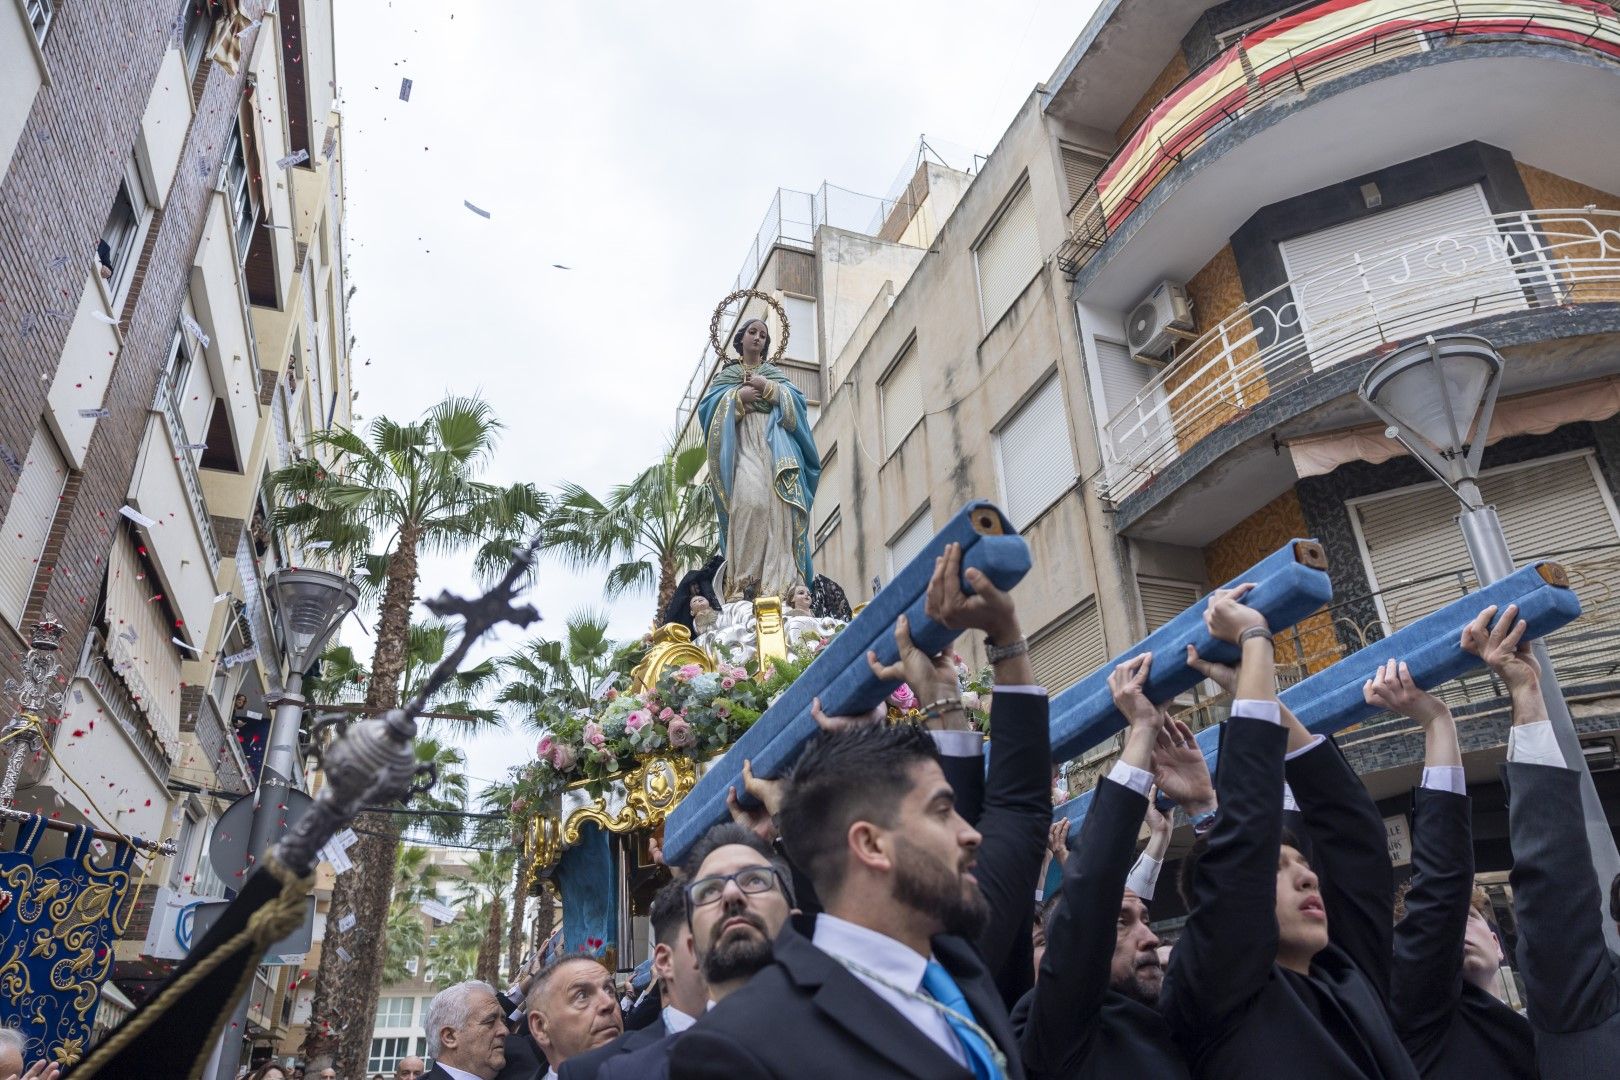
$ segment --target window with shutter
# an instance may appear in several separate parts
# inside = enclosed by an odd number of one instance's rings
[[[839,457],[836,443],[823,455],[821,474],[812,508],[813,531],[819,536],[823,525],[838,511],[841,502],[843,487],[843,465]]]
[[[1614,556],[1620,540],[1613,503],[1590,451],[1486,471],[1479,480],[1483,500],[1496,507],[1511,552],[1519,565],[1550,556],[1565,565],[1583,600],[1620,595],[1620,569]],[[1386,630],[1398,629],[1479,587],[1456,521],[1459,505],[1451,492],[1437,482],[1352,502],[1353,523],[1361,541],[1364,563],[1377,596],[1379,612]],[[1557,666],[1581,662],[1580,647],[1571,634],[1562,644],[1555,634],[1548,643]]]
[[[882,415],[885,456],[891,455],[921,419],[924,411],[922,389],[921,366],[918,360],[916,343],[914,339],[905,349],[897,362],[890,368],[879,388]]]
[[[1158,392],[1137,400],[1157,374],[1157,368],[1134,359],[1125,344],[1099,337],[1094,339],[1097,369],[1103,397],[1102,412],[1107,420],[1122,419],[1113,431],[1114,441],[1110,448],[1118,457],[1128,457],[1143,446],[1156,442],[1167,420],[1159,409],[1162,398]]]
[[[1313,365],[1319,369],[1361,353],[1385,339],[1413,337],[1457,322],[1527,306],[1508,251],[1492,220],[1492,212],[1479,185],[1473,185],[1279,243],[1279,249],[1301,317],[1301,324]],[[1450,235],[1456,242],[1440,241]]]
[[[1026,183],[1009,201],[997,220],[975,249],[983,327],[987,331],[999,321],[1041,266],[1042,259],[1037,236],[1035,210],[1029,188]]]
[[[1101,667],[1108,660],[1099,612],[1094,598],[1089,598],[1070,614],[1062,618],[1030,639],[1028,654],[1037,682],[1050,693],[1055,694]]]
[[[788,358],[819,365],[819,355],[815,301],[784,295],[780,300],[787,315],[790,332],[786,354]]]
[[[888,544],[889,563],[889,574],[892,579],[925,549],[934,534],[930,509],[926,508]]]
[[[1004,510],[1012,522],[1020,528],[1027,526],[1073,486],[1078,474],[1070,437],[1064,396],[1059,378],[1054,374],[1013,416],[997,434],[995,441]]]
[[[1146,577],[1138,577],[1138,585],[1146,630],[1149,634],[1167,624],[1198,600],[1202,593],[1200,585],[1184,581]]]
[[[47,539],[59,505],[59,499],[68,478],[68,465],[52,434],[42,419],[37,425],[0,532],[0,614],[19,629]]]
[[[1078,230],[1089,215],[1094,212],[1098,204],[1097,194],[1092,186],[1108,159],[1104,155],[1064,145],[1062,149],[1062,158],[1069,201],[1070,230]]]

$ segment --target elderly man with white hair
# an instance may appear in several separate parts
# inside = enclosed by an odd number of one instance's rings
[[[41,1060],[25,1071],[24,1060],[27,1044],[26,1038],[18,1029],[0,1025],[0,1080],[55,1080],[61,1073],[60,1066]]]
[[[508,1032],[506,1016],[493,987],[483,981],[469,980],[447,987],[432,999],[425,1013],[424,1024],[429,1054],[436,1063],[423,1080],[493,1080],[505,1064],[505,1039]]]

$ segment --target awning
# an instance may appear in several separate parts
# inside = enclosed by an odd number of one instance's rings
[[[1498,402],[1487,439],[1487,446],[1516,435],[1545,434],[1572,422],[1603,420],[1620,413],[1620,378],[1613,377],[1523,395]],[[1285,441],[1299,478],[1329,474],[1341,464],[1358,461],[1376,464],[1407,453],[1397,440],[1387,437],[1382,426],[1370,425]]]

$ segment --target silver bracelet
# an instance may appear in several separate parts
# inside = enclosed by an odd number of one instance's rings
[[[1005,646],[998,646],[987,637],[984,642],[988,661],[993,664],[1027,653],[1028,649],[1027,639],[1021,638]]]
[[[1274,642],[1273,633],[1268,627],[1254,626],[1241,631],[1237,642],[1239,647],[1248,640],[1256,638],[1263,638],[1269,642]]]

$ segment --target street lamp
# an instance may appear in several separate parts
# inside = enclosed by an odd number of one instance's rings
[[[1514,573],[1515,566],[1495,508],[1483,502],[1477,480],[1504,365],[1501,357],[1487,339],[1468,335],[1430,336],[1399,349],[1372,366],[1358,391],[1370,409],[1387,424],[1386,434],[1399,442],[1458,497],[1464,507],[1457,520],[1478,579],[1485,586]],[[1542,673],[1541,690],[1566,766],[1579,773],[1585,826],[1600,887],[1608,884],[1620,870],[1620,860],[1571,717],[1543,642],[1538,639],[1530,646]],[[1620,938],[1611,919],[1602,920],[1612,948],[1620,948]]]
[[[304,672],[316,661],[345,616],[356,607],[360,594],[356,585],[341,575],[321,570],[288,568],[275,571],[266,579],[266,591],[274,607],[288,665],[285,690],[273,700],[275,707],[256,793],[257,798],[248,847],[250,859],[259,860],[281,832],[284,815],[278,808],[287,801],[273,789],[289,787],[294,772],[300,723],[306,701],[300,691]]]

